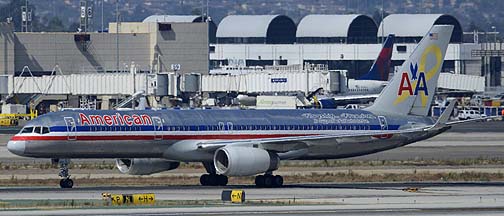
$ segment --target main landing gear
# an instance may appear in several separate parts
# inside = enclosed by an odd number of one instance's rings
[[[282,187],[283,185],[283,177],[279,175],[272,175],[271,173],[267,173],[264,175],[260,175],[256,176],[255,181],[256,186],[259,187],[273,188],[274,187]]]
[[[206,186],[226,186],[228,182],[228,177],[223,175],[216,174],[216,171],[214,165],[213,167],[213,162],[203,162],[203,164],[206,170],[209,174],[205,174],[200,177],[200,181],[201,185]]]
[[[205,174],[200,177],[200,181],[201,185],[206,186],[226,186],[228,182],[228,177],[223,175],[213,174]]]
[[[70,159],[59,159],[57,161],[60,168],[59,175],[62,179],[60,181],[60,187],[63,188],[72,188],[74,184],[72,179],[70,179],[69,171],[68,166],[70,162]]]

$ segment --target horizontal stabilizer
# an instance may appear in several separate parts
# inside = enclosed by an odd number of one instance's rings
[[[447,123],[448,122],[452,112],[453,112],[455,106],[457,102],[455,101],[457,100],[451,100],[449,103],[448,107],[445,109],[439,118],[436,123],[436,125],[443,125]]]

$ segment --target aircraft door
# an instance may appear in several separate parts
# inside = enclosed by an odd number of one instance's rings
[[[378,116],[378,118],[381,128],[381,130],[388,130],[388,124],[386,119],[385,116]]]
[[[224,122],[218,122],[219,130],[221,131],[225,131],[226,129]]]
[[[159,117],[152,117],[153,124],[154,128],[154,140],[162,140],[163,136],[162,135],[163,127],[163,123],[161,118]]]
[[[64,117],[65,122],[67,130],[67,139],[70,140],[76,140],[76,125],[75,121],[73,117]]]
[[[234,127],[232,122],[227,122],[227,129],[228,133],[231,133],[229,134],[233,133],[233,127]]]

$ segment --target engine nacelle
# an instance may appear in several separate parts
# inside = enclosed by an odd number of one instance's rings
[[[147,175],[175,169],[180,165],[180,162],[168,161],[168,160],[153,158],[135,158],[133,159],[116,159],[116,165],[120,172],[125,174],[134,175]]]
[[[228,176],[248,176],[275,170],[278,169],[279,164],[280,160],[277,154],[259,148],[245,147],[224,147],[217,150],[214,155],[214,165],[218,174],[222,174]]]

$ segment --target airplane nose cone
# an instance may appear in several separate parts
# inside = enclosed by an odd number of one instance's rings
[[[22,156],[24,155],[25,149],[26,146],[25,141],[9,141],[7,145],[7,149],[12,153],[17,155]]]

